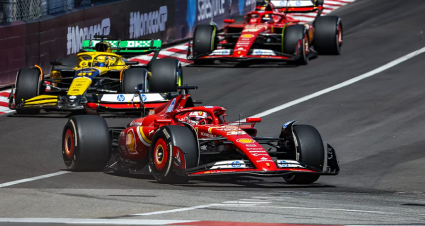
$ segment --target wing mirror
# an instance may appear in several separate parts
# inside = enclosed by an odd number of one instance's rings
[[[224,23],[233,23],[236,21],[233,19],[224,19]]]
[[[249,123],[254,123],[261,122],[261,118],[246,118],[246,122]]]
[[[170,119],[156,119],[155,118],[154,123],[161,124],[171,124],[172,122],[172,120]]]

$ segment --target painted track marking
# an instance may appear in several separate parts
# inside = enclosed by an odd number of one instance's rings
[[[48,174],[43,175],[29,178],[13,181],[0,184],[0,188],[5,187],[12,186],[17,184],[29,182],[33,181],[47,178],[61,175],[66,174],[71,172],[68,171],[61,171],[59,172]]]
[[[216,206],[225,207],[254,207],[258,204],[262,204],[260,203],[231,203],[223,202],[225,203],[217,204],[212,204],[202,205],[190,207],[181,208],[177,209],[173,209],[169,210],[152,212],[136,214],[131,214],[134,216],[145,216],[162,214],[173,213],[178,212],[189,211],[197,209],[203,209],[212,207]]]
[[[0,218],[0,222],[26,223],[30,223],[32,224],[37,223],[41,223],[48,224],[46,223],[69,224],[98,224],[119,225],[168,225],[186,223],[197,222],[197,220],[159,220],[137,219],[89,219],[67,218]]]
[[[338,84],[322,90],[300,98],[278,106],[252,116],[250,117],[263,117],[277,112],[298,104],[320,96],[347,86],[382,72],[404,62],[417,56],[425,52],[425,47],[418,50],[399,58],[371,71],[353,78]],[[245,121],[246,119],[240,120]]]

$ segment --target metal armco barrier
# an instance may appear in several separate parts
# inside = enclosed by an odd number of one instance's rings
[[[242,15],[252,10],[255,5],[255,0],[157,0],[153,1],[141,0],[129,0],[81,9],[74,9],[52,15],[44,16],[37,20],[18,21],[5,25],[0,25],[0,86],[14,85],[16,74],[21,67],[28,67],[36,64],[41,66],[48,75],[51,69],[50,62],[58,58],[74,56],[80,50],[82,40],[92,38],[96,34],[110,35],[115,39],[161,39],[166,43],[172,43],[190,37],[196,25],[209,23],[211,21],[215,22],[220,28],[224,26],[223,19],[229,18],[234,15]]]

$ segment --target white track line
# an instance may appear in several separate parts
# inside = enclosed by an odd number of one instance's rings
[[[137,219],[89,219],[67,218],[0,218],[0,222],[21,223],[42,223],[46,224],[50,223],[63,224],[96,224],[119,225],[164,225],[177,224],[194,222],[198,222],[198,220],[159,220]]]
[[[178,212],[187,211],[198,209],[208,208],[209,207],[213,206],[213,204],[209,204],[207,205],[203,205],[190,207],[184,208],[175,209],[163,211],[150,212],[146,213],[134,214],[131,215],[140,216],[144,216],[153,215],[162,214]]]
[[[388,63],[376,69],[338,84],[322,90],[295,100],[278,106],[260,113],[256,114],[250,117],[263,117],[277,112],[295,105],[317,97],[333,91],[337,90],[372,76],[382,72],[404,62],[417,56],[425,52],[425,47],[418,50]],[[246,121],[244,119],[240,121]]]
[[[266,204],[271,202],[250,202],[230,201],[226,201],[228,202],[220,203],[203,205],[174,209],[169,210],[152,212],[136,214],[131,214],[134,216],[145,216],[163,214],[173,213],[178,212],[189,211],[197,209],[202,209],[219,206],[220,207],[254,207],[258,205],[259,204]]]
[[[0,184],[0,188],[5,187],[11,186],[22,183],[38,180],[47,178],[61,175],[66,174],[71,172],[67,171],[61,171],[59,172],[53,173],[39,176],[35,177],[18,180],[4,183]]]

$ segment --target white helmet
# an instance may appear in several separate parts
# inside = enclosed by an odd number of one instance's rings
[[[187,115],[187,122],[193,124],[198,125],[201,120],[207,118],[207,113],[202,111],[197,111],[195,112],[191,112],[191,113]]]

